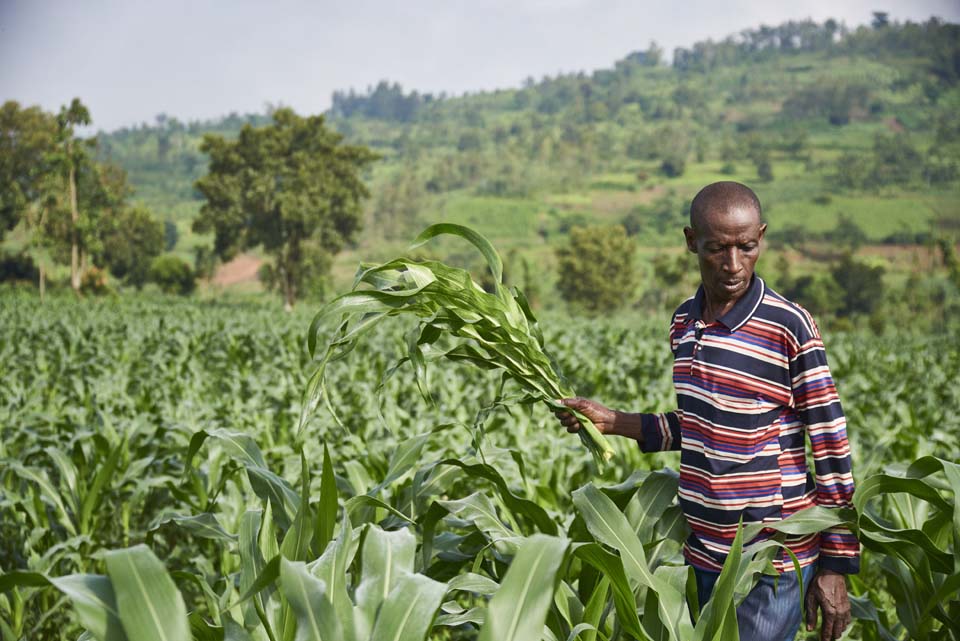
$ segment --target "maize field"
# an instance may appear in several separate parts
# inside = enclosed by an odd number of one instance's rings
[[[510,403],[498,372],[477,368],[470,361],[395,365],[409,349],[413,319],[377,326],[342,359],[328,362],[324,375],[325,399],[335,411],[302,412],[304,393],[314,368],[305,337],[314,311],[305,307],[290,315],[268,306],[135,297],[109,301],[37,300],[11,291],[0,302],[0,640],[261,641],[471,640],[492,641],[736,640],[734,608],[778,548],[734,548],[709,603],[697,604],[692,574],[679,555],[687,527],[676,501],[678,453],[643,455],[623,439],[609,439],[615,454],[600,469],[579,439],[565,433],[545,404]],[[945,335],[847,333],[826,335],[828,355],[847,415],[858,488],[855,511],[803,513],[776,526],[782,532],[814,531],[845,521],[858,531],[863,549],[861,574],[849,578],[855,618],[847,639],[960,639],[960,331]],[[541,319],[544,343],[576,393],[631,412],[665,410],[674,405],[666,317],[583,320],[552,314]],[[429,402],[418,392],[418,382],[429,387]]]

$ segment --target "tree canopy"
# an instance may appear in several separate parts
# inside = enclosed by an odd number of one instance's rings
[[[327,265],[322,256],[336,253],[352,240],[361,225],[362,200],[369,195],[359,173],[378,156],[365,147],[342,144],[343,136],[327,128],[323,116],[300,117],[292,109],[284,108],[273,112],[273,124],[257,128],[245,125],[234,142],[217,135],[206,135],[200,149],[210,155],[209,172],[195,183],[206,200],[194,225],[194,230],[201,233],[214,232],[214,251],[221,259],[228,260],[240,251],[260,247],[274,259],[274,282],[281,289],[288,309],[301,296],[304,282],[318,267]]]

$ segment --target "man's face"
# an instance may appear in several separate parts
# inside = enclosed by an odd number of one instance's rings
[[[686,227],[684,231],[689,251],[697,254],[702,281],[708,301],[714,304],[733,303],[746,293],[752,278],[756,261],[759,257],[761,241],[767,225],[761,224],[759,214],[754,208],[747,206],[709,209],[696,222],[695,228]]]

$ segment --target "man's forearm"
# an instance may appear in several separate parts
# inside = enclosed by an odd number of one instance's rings
[[[642,430],[642,414],[616,411],[616,413],[611,434],[630,438],[635,440],[642,445],[644,441]]]

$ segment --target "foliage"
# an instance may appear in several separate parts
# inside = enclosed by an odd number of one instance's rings
[[[354,290],[333,300],[316,315],[308,335],[308,348],[319,363],[305,394],[305,416],[326,396],[324,378],[328,363],[342,358],[354,349],[360,337],[382,321],[405,313],[419,319],[419,326],[409,334],[408,355],[389,371],[409,360],[414,365],[421,394],[430,401],[426,372],[428,361],[441,358],[472,363],[484,369],[500,369],[503,373],[500,392],[487,411],[510,400],[525,403],[544,402],[555,409],[563,409],[555,400],[575,395],[557,371],[551,359],[545,352],[542,334],[527,300],[519,290],[509,291],[502,282],[503,262],[489,241],[469,228],[448,224],[438,224],[423,230],[411,250],[440,235],[452,235],[470,242],[484,256],[492,276],[493,293],[485,293],[467,271],[436,262],[399,258],[380,265],[363,265],[357,275]],[[613,450],[589,419],[578,414],[584,426],[579,435],[599,465],[610,458]],[[317,350],[317,332],[330,319],[335,319],[338,329],[323,349]],[[521,387],[522,396],[507,395],[503,389],[508,382]],[[445,339],[455,342],[452,348],[445,344]]]
[[[44,182],[51,169],[51,153],[57,131],[56,119],[35,106],[23,108],[15,101],[7,101],[0,108],[0,239],[26,215],[28,207],[38,202],[42,196]]]
[[[304,255],[307,244],[314,243],[317,251],[335,253],[352,240],[360,224],[360,203],[368,193],[358,173],[377,157],[364,147],[341,144],[343,136],[326,129],[323,116],[299,117],[291,109],[279,109],[273,113],[274,124],[259,129],[246,125],[234,143],[214,135],[205,136],[201,149],[212,157],[208,174],[197,181],[196,186],[207,200],[193,226],[196,232],[215,232],[214,248],[220,258],[228,259],[241,250],[261,246],[272,257],[286,306],[290,308],[302,292],[309,266],[318,262],[307,262]]]
[[[833,279],[839,286],[842,293],[841,304],[838,311],[842,315],[848,316],[856,314],[869,314],[879,307],[883,300],[884,289],[883,282],[884,267],[876,265],[869,265],[855,259],[848,253],[831,268],[831,275]]]
[[[166,254],[155,257],[150,264],[147,276],[150,282],[156,283],[164,293],[186,295],[194,291],[196,284],[194,272],[189,264],[175,255]]]
[[[267,626],[278,640],[306,633],[312,619],[339,627],[344,639],[377,638],[378,622],[413,639],[503,637],[498,627],[515,620],[547,639],[567,639],[574,631],[603,640],[658,634],[659,607],[683,608],[665,623],[683,625],[689,615],[675,588],[658,589],[687,578],[679,551],[685,532],[676,499],[677,474],[659,467],[679,463],[671,454],[645,456],[620,443],[606,473],[596,477],[583,453],[545,411],[495,411],[485,416],[486,444],[481,452],[471,446],[477,400],[492,398],[499,383],[478,368],[449,362],[431,387],[437,408],[426,408],[412,392],[411,376],[384,377],[406,328],[382,326],[350,356],[347,367],[330,367],[328,384],[347,431],[317,417],[297,441],[299,401],[311,364],[302,346],[306,313],[284,315],[268,307],[131,296],[106,305],[68,299],[44,307],[28,297],[6,294],[0,300],[5,333],[0,407],[10,417],[0,425],[0,633],[9,638],[75,638],[86,628],[98,639],[145,639],[156,630],[191,629],[188,638],[267,638]],[[861,575],[851,578],[856,619],[851,637],[868,640],[922,638],[943,634],[959,608],[953,559],[957,487],[958,424],[960,353],[955,328],[942,335],[852,333],[826,336],[832,365],[847,410],[858,486],[856,518],[864,546]],[[667,409],[673,398],[662,319],[576,320],[545,318],[545,339],[577,389],[623,407]],[[703,605],[694,638],[730,606],[728,595]],[[729,572],[729,594],[742,593],[763,561]],[[406,629],[396,624],[407,607],[415,608]],[[136,588],[138,575],[153,587],[147,594]],[[793,527],[816,527],[822,515]],[[166,613],[148,620],[149,605]],[[524,593],[520,576],[536,589]]]
[[[121,210],[109,220],[107,229],[103,232],[102,249],[103,263],[114,277],[121,278],[140,289],[146,281],[152,261],[164,251],[165,242],[163,225],[153,217],[149,211],[139,205]]]
[[[570,232],[569,243],[557,249],[558,290],[566,301],[591,313],[609,313],[630,304],[637,283],[634,262],[636,244],[627,235],[622,225],[601,227],[574,227]]]

